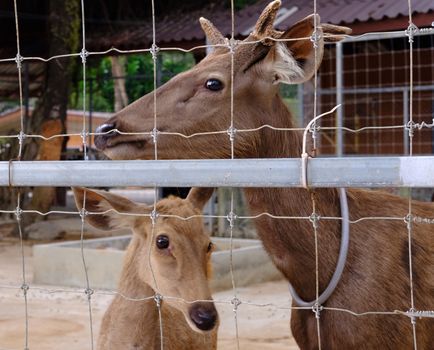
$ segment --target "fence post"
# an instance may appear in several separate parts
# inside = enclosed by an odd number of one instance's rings
[[[94,81],[92,77],[90,80],[89,78],[89,111],[88,132],[91,133],[92,133],[93,129],[93,104],[93,83]],[[89,151],[91,150],[92,138],[92,137],[89,133],[88,143]]]
[[[25,80],[24,87],[24,99],[25,107],[24,122],[23,120],[24,125],[27,125],[29,117],[29,99],[30,95],[29,82],[29,63],[25,61],[24,66],[24,82]]]
[[[305,125],[304,114],[304,84],[298,84],[297,86],[297,90],[298,110],[298,120],[302,127],[304,127],[307,123]]]
[[[343,104],[343,57],[342,42],[337,42],[336,45],[336,105]],[[343,120],[344,106],[337,109],[336,127],[337,127],[335,136],[336,148],[336,155],[340,158],[343,154],[343,130],[342,132]]]
[[[409,121],[409,103],[408,105],[409,99],[409,93],[407,89],[403,89],[403,120],[404,126],[408,126],[407,125]],[[403,132],[403,133],[404,154],[408,156],[409,148],[409,136],[408,131],[406,127],[404,127]]]

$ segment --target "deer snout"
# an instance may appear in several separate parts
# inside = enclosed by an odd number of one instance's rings
[[[94,141],[96,147],[100,150],[104,150],[107,144],[107,140],[112,137],[115,136],[116,132],[112,131],[116,129],[116,125],[113,123],[106,123],[97,127],[96,131],[95,132],[103,135],[96,135]]]
[[[218,318],[217,311],[213,303],[194,303],[190,309],[189,312],[190,317],[193,322],[197,327],[199,329],[203,331],[208,331],[213,329],[216,325]]]

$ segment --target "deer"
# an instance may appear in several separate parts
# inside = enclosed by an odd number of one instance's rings
[[[87,214],[85,218],[88,223],[100,229],[129,228],[134,232],[127,248],[117,292],[113,300],[103,316],[97,346],[98,350],[123,349],[161,349],[160,328],[160,316],[156,302],[160,304],[164,349],[217,349],[218,315],[211,296],[208,280],[211,275],[211,253],[214,246],[205,232],[200,215],[213,190],[193,188],[184,200],[174,196],[160,200],[156,205],[156,210],[161,217],[157,217],[153,229],[151,215],[154,207],[134,202],[124,197],[104,191],[91,190],[86,188],[73,188],[76,204],[79,210],[83,210],[83,202]],[[190,218],[183,221],[177,217]]]
[[[291,128],[295,126],[291,113],[279,94],[279,84],[300,84],[312,78],[321,63],[325,42],[342,40],[351,30],[345,27],[322,23],[318,14],[309,15],[284,31],[275,30],[274,22],[281,1],[273,1],[262,12],[251,34],[236,46],[227,40],[209,20],[201,18],[200,22],[209,43],[214,44],[214,50],[193,68],[178,75],[151,93],[142,97],[115,114],[97,130],[95,145],[111,159],[153,159],[154,95],[157,101],[158,159],[218,159],[231,158],[231,145],[227,133],[214,131],[229,130],[231,118],[231,95],[233,91],[234,114],[233,125],[235,130],[249,129],[254,131],[234,134],[233,158],[300,158],[302,151],[302,134],[293,130],[281,131],[276,128]],[[300,349],[408,349],[413,347],[414,337],[419,349],[431,349],[434,343],[434,322],[432,318],[409,317],[407,311],[411,310],[411,298],[409,256],[411,250],[414,310],[434,310],[434,228],[412,218],[433,216],[434,204],[412,201],[412,217],[407,221],[409,210],[408,199],[380,191],[347,188],[350,229],[350,237],[346,262],[336,288],[322,305],[323,309],[297,308],[298,304],[293,300],[290,325],[293,335]],[[316,259],[313,224],[308,220],[275,219],[263,213],[279,216],[312,217],[314,199],[318,221],[318,286],[320,294],[327,287],[334,273],[339,255],[343,223],[339,220],[327,220],[320,217],[342,217],[339,190],[335,188],[243,188],[246,203],[254,219],[258,235],[273,262],[302,299],[311,301],[316,299]],[[368,220],[369,217],[396,217],[400,220]],[[397,309],[403,313],[365,315],[370,312],[392,312]],[[408,224],[413,228],[410,247]],[[309,38],[316,38],[316,49]],[[197,136],[183,138],[177,134]],[[320,338],[316,329],[319,321]]]

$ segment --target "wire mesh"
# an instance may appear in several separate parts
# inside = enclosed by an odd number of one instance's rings
[[[291,127],[287,128],[264,124],[255,128],[235,129],[236,107],[234,100],[234,55],[238,45],[254,45],[257,41],[246,43],[235,39],[235,6],[231,0],[231,36],[227,44],[217,45],[202,45],[189,49],[172,47],[161,48],[157,46],[155,23],[156,23],[155,4],[152,0],[152,48],[129,50],[112,49],[90,53],[86,48],[84,0],[81,0],[82,45],[81,52],[47,57],[21,57],[17,2],[14,0],[14,8],[17,42],[17,54],[15,58],[0,59],[0,63],[16,63],[18,72],[20,119],[20,132],[16,135],[0,135],[1,139],[18,139],[19,148],[16,160],[21,161],[23,142],[28,138],[38,138],[44,141],[71,136],[78,136],[82,138],[83,159],[88,160],[88,137],[113,133],[121,135],[146,135],[152,138],[154,145],[154,160],[158,160],[158,140],[160,136],[175,136],[187,139],[201,136],[227,134],[230,142],[231,160],[235,160],[235,142],[238,134],[257,132],[266,129],[282,132],[301,131],[305,128]],[[405,33],[410,47],[402,52],[409,57],[402,67],[408,70],[408,84],[395,81],[397,67],[393,62],[391,71],[386,74],[387,79],[383,80],[383,75],[379,73],[378,90],[373,89],[368,82],[372,74],[378,74],[385,57],[380,50],[366,54],[362,72],[352,68],[344,68],[343,74],[352,75],[352,79],[361,83],[355,89],[346,91],[345,100],[347,115],[343,126],[333,126],[332,122],[323,121],[309,129],[312,138],[313,156],[318,151],[325,154],[335,152],[334,140],[338,132],[347,132],[358,153],[377,154],[405,153],[412,157],[414,153],[414,140],[417,132],[426,131],[425,135],[431,134],[434,123],[424,106],[429,100],[433,82],[421,81],[415,86],[414,42],[420,33],[412,20],[412,3],[408,0],[409,26]],[[84,293],[88,303],[90,341],[92,350],[95,344],[92,314],[92,298],[97,295],[118,295],[129,301],[154,301],[159,314],[160,346],[164,350],[163,317],[160,309],[165,300],[179,299],[173,296],[159,294],[158,281],[150,258],[148,262],[154,279],[155,295],[136,298],[122,294],[115,290],[103,291],[91,288],[83,245],[85,237],[84,221],[87,215],[102,215],[87,211],[72,212],[56,210],[45,212],[22,209],[19,192],[16,210],[0,210],[3,214],[14,214],[18,225],[22,263],[22,285],[0,285],[3,289],[15,289],[23,293],[25,312],[24,349],[29,349],[29,328],[28,293],[34,291],[50,294],[57,293]],[[231,62],[230,99],[230,124],[227,129],[188,134],[158,130],[157,105],[157,56],[163,51],[191,52],[202,48],[225,48],[229,50]],[[86,59],[90,56],[104,56],[113,53],[124,54],[147,53],[153,56],[153,111],[154,129],[146,132],[124,132],[116,129],[105,133],[97,133],[87,129]],[[83,103],[82,132],[58,134],[53,136],[33,135],[25,133],[22,78],[22,62],[37,61],[47,62],[64,57],[81,58],[83,70]],[[52,289],[30,286],[26,279],[26,266],[21,219],[22,215],[35,213],[42,216],[57,214],[78,215],[82,222],[80,239],[82,263],[85,276],[85,290],[81,291],[66,288]],[[253,220],[263,217],[279,220],[301,220],[311,222],[314,233],[315,261],[315,293],[317,301],[320,293],[319,274],[318,220],[340,221],[341,217],[322,216],[317,211],[317,204],[312,194],[312,214],[308,216],[291,216],[265,212],[254,215],[236,215],[234,205],[234,190],[231,188],[230,211],[225,215],[200,215],[201,218],[226,218],[229,223],[230,251],[230,268],[233,297],[229,300],[198,300],[192,301],[178,300],[185,303],[211,302],[233,306],[236,348],[240,349],[240,336],[238,328],[238,310],[241,305],[260,307],[273,307],[286,310],[311,310],[315,313],[318,347],[321,348],[321,312],[328,311],[348,313],[357,317],[372,315],[402,315],[408,317],[412,325],[413,335],[413,347],[417,350],[416,321],[420,317],[434,318],[433,312],[428,310],[417,310],[414,299],[412,236],[414,223],[433,224],[434,219],[414,216],[412,205],[413,196],[411,187],[408,191],[408,214],[403,217],[362,217],[349,222],[355,224],[365,221],[399,221],[406,225],[408,233],[408,253],[410,298],[408,310],[371,310],[359,312],[344,308],[329,307],[317,304],[314,308],[281,305],[276,303],[253,303],[239,299],[233,268],[233,239],[235,223],[240,219]],[[335,105],[333,98],[335,85],[332,78],[335,71],[326,65],[335,60],[332,52],[326,52],[325,64],[319,73],[315,70],[313,82],[313,103],[305,108],[300,118],[306,120],[315,119],[320,111],[329,110]],[[346,36],[345,45],[353,45],[354,53],[345,56],[353,68],[358,65],[357,42],[374,35],[381,49],[380,42],[389,41],[391,46],[396,45],[396,40],[402,40],[402,31],[391,33],[369,33],[354,37]],[[385,116],[379,125],[370,125],[373,115],[367,112],[365,118],[350,119],[357,113],[358,105],[363,104],[367,108],[376,94],[386,95],[378,105],[377,116]],[[152,242],[154,237],[157,220],[172,217],[186,222],[198,216],[185,217],[157,213],[158,188],[154,187],[153,213],[141,215],[150,218],[152,223]],[[312,37],[284,39],[264,38],[277,42],[300,40],[311,40],[314,48],[316,63],[318,59],[318,24],[316,16]],[[418,50],[417,69],[430,68],[433,73],[433,62],[424,63],[423,57],[428,56],[432,49],[432,45],[425,50]],[[421,136],[422,142],[418,142],[418,153],[431,152],[427,150],[428,142]],[[387,134],[392,138],[378,148],[373,141]],[[139,215],[112,210],[104,213],[113,212],[119,215]],[[379,67],[369,68],[371,61],[380,61]],[[317,1],[313,0],[313,13],[317,14]],[[414,107],[415,93],[421,96],[417,99],[419,106]],[[364,141],[357,140],[358,134],[364,134]],[[347,106],[354,102],[356,106],[352,109]],[[416,120],[414,116],[415,109],[419,112]],[[86,195],[82,206],[86,209]],[[418,77],[422,79],[423,74],[418,71]],[[153,246],[150,245],[149,257]],[[400,37],[391,39],[395,35]]]

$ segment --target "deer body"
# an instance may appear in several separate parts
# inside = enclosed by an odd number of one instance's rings
[[[161,320],[164,349],[183,350],[216,349],[218,324],[217,313],[211,298],[207,280],[209,273],[211,246],[209,239],[203,232],[201,219],[196,218],[185,221],[174,218],[162,218],[160,224],[158,219],[152,236],[149,217],[141,216],[123,216],[113,213],[86,216],[89,223],[100,228],[110,228],[124,226],[133,228],[134,234],[127,249],[117,294],[103,317],[98,344],[98,350],[110,350],[127,349],[136,350],[161,349],[160,324],[160,316],[154,297],[157,292],[163,296],[161,303]],[[106,212],[110,207],[122,213],[139,214],[149,213],[152,209],[105,192],[86,189],[86,209],[94,213]],[[199,209],[209,197],[197,200],[204,192],[211,194],[211,190],[193,190],[187,199],[171,198],[160,201],[157,205],[160,214],[167,214],[188,217],[199,213]],[[83,189],[74,189],[77,205],[80,209],[83,204]],[[167,247],[158,247],[161,237],[167,238]],[[155,282],[150,271],[149,261],[151,262],[155,277]],[[157,247],[149,247],[155,242]]]
[[[249,132],[237,132],[234,142],[234,157],[239,158],[260,158],[301,157],[301,138],[299,133],[292,131],[281,131],[261,127],[268,124],[278,128],[289,128],[293,126],[290,113],[279,95],[278,83],[300,83],[310,79],[321,62],[324,42],[341,40],[341,35],[351,32],[346,28],[320,23],[319,16],[309,16],[284,32],[275,31],[272,26],[281,1],[274,1],[266,8],[256,24],[254,32],[240,45],[234,50],[234,126],[236,130],[257,129]],[[350,220],[366,217],[398,217],[402,220],[363,220],[350,225],[350,242],[347,262],[341,279],[335,291],[323,306],[350,310],[357,313],[373,311],[408,311],[411,307],[408,234],[404,218],[408,213],[408,200],[382,192],[351,189],[347,191]],[[155,91],[157,101],[165,101],[157,107],[158,130],[190,134],[226,130],[230,124],[231,72],[231,55],[226,48],[218,48],[194,68],[176,77]],[[255,219],[258,233],[267,251],[274,263],[305,301],[315,300],[315,256],[313,227],[309,220],[275,219],[265,216]],[[321,344],[323,349],[408,349],[413,347],[412,325],[409,317],[401,315],[369,315],[357,317],[343,311],[323,310],[320,314]],[[127,132],[149,131],[153,129],[152,103],[153,94],[145,96],[116,114],[109,122],[101,126],[99,131],[107,134],[96,137],[95,144],[113,159],[152,159],[154,149],[150,135],[116,135],[116,130]],[[266,212],[274,215],[309,217],[313,212],[312,195],[316,204],[316,213],[322,217],[340,217],[340,206],[337,191],[333,189],[316,189],[311,191],[294,188],[244,189],[251,216]],[[429,224],[413,223],[412,243],[414,302],[416,310],[434,310],[434,228]],[[158,158],[231,158],[231,148],[226,132],[184,138],[174,135],[161,135],[158,140]],[[340,245],[341,227],[339,220],[320,219],[318,231],[319,257],[319,293],[326,288],[335,268]],[[295,339],[302,349],[319,349],[315,314],[310,310],[292,310],[291,327]],[[434,343],[434,320],[430,318],[416,319],[416,338],[419,349],[431,349]],[[225,44],[223,37],[208,20],[200,19],[210,44]],[[434,208],[433,204],[413,202],[412,216],[433,217]],[[310,39],[316,27],[320,38],[316,54]],[[292,40],[285,43],[270,41],[268,37]]]

